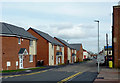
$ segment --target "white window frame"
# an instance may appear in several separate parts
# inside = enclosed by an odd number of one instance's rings
[[[73,50],[72,48],[72,52],[73,54]]]
[[[18,38],[18,44],[21,44],[21,38]]]
[[[76,55],[76,51],[75,49],[75,53]]]
[[[33,40],[30,40],[29,45],[32,46],[33,46]]]
[[[52,61],[54,57],[52,55]]]
[[[7,67],[10,66],[11,66],[11,62],[9,61],[7,61]]]
[[[56,50],[60,50],[60,48],[61,47],[57,46]]]
[[[33,55],[29,55],[29,62],[33,62]]]

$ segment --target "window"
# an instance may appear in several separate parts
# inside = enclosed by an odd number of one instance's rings
[[[22,39],[18,38],[18,44],[21,44],[21,40]]]
[[[57,46],[56,50],[59,50],[59,46]]]
[[[33,55],[29,55],[29,62],[33,62]]]
[[[75,53],[76,55],[76,51],[75,49]]]
[[[7,66],[11,66],[11,62],[9,61],[7,61]]]
[[[73,50],[72,48],[72,52],[73,54]]]
[[[53,49],[53,45],[52,43],[52,47]]]
[[[52,59],[53,61],[53,57],[52,55]]]
[[[111,51],[109,51],[109,54],[111,54]]]
[[[30,40],[30,46],[34,45],[33,44],[33,40]]]

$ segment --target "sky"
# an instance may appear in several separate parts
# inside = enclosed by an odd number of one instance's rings
[[[53,37],[57,37],[62,39],[66,41],[68,41],[68,43],[82,43],[84,49],[97,53],[97,48],[98,28],[98,24],[93,20],[99,20],[100,22],[100,50],[102,50],[106,44],[106,40],[105,38],[106,32],[109,36],[109,45],[113,44],[112,43],[112,18],[113,6],[116,5],[117,5],[119,0],[115,2],[111,0],[110,1],[106,0],[103,1],[99,0],[96,2],[93,0],[91,0],[91,2],[87,0],[86,1],[80,0],[72,0],[68,1],[64,0],[59,1],[51,0],[48,1],[48,0],[43,1],[41,0],[40,1],[36,0],[23,0],[19,1],[11,0],[11,2],[7,0],[2,0],[0,3],[0,21],[3,22],[9,23],[17,26],[22,27],[27,30],[30,27],[37,29],[46,33],[47,33]]]

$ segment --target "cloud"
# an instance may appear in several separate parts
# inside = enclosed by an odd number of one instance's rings
[[[96,39],[97,35],[95,34],[97,34],[96,30],[93,25],[87,25],[79,24],[65,23],[60,24],[62,23],[58,24],[56,24],[44,25],[36,26],[37,29],[38,27],[38,29],[48,33],[52,35],[53,36],[54,36],[64,39],[86,39],[94,37],[93,38],[95,37]]]
[[[63,29],[68,29],[73,28],[73,24],[71,23],[60,23],[58,24],[51,24],[48,26],[52,28]]]

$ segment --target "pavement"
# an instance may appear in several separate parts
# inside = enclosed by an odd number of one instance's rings
[[[94,82],[95,83],[120,83],[120,69],[110,68],[105,67],[101,67],[100,72]]]

